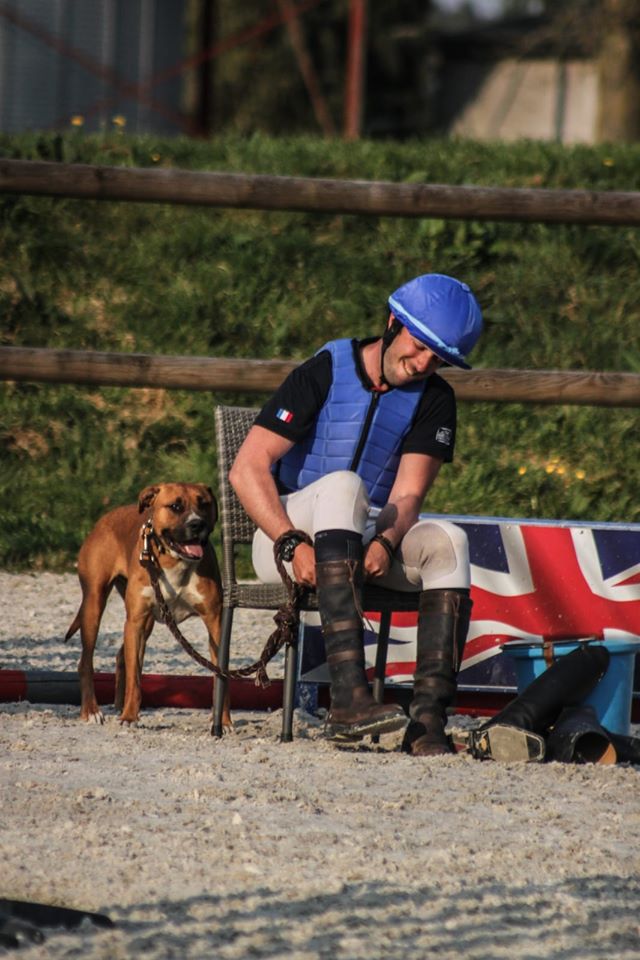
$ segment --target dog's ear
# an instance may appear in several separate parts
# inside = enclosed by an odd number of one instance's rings
[[[141,513],[152,505],[160,489],[156,484],[143,489],[139,495],[138,504],[139,512]]]
[[[218,509],[217,500],[211,487],[204,484],[199,484],[201,490],[210,498],[211,521],[212,529],[215,525],[218,518]]]

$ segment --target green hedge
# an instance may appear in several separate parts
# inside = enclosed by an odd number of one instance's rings
[[[483,304],[487,330],[472,359],[478,367],[639,371],[640,232],[632,228],[560,226],[259,212],[2,196],[0,303],[2,344],[229,357],[305,357],[333,335],[367,335],[383,328],[388,293],[411,276],[434,269],[467,280]],[[262,397],[5,383],[0,388],[0,439],[3,461],[0,518],[0,564],[7,567],[70,567],[83,536],[104,508],[132,500],[148,481],[170,478],[215,481],[212,409],[215,401],[259,403]],[[61,136],[0,137],[0,156],[139,166],[164,166],[310,176],[553,188],[640,190],[640,146],[564,147],[534,142],[500,145],[455,141],[348,144],[308,138],[197,141],[72,134]],[[443,512],[638,522],[640,511],[635,491],[637,411],[561,406],[462,404],[456,463],[444,470],[425,507]]]

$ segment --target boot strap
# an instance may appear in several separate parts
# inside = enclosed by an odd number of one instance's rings
[[[358,561],[344,559],[335,561],[326,561],[316,564],[316,579],[318,587],[335,586],[354,582],[358,566]]]
[[[322,626],[322,632],[325,637],[329,636],[349,630],[355,630],[360,631],[362,624],[359,619],[349,618],[350,619],[337,620],[331,621]]]
[[[344,650],[331,654],[327,656],[327,663],[331,666],[343,662],[362,662],[363,655],[361,650]]]
[[[458,613],[461,607],[466,602],[472,605],[468,589],[462,588],[457,589],[438,589],[422,590],[420,597],[420,611],[425,610],[425,612],[432,614],[439,613]]]
[[[553,641],[547,638],[543,640],[543,648],[542,646],[544,661],[545,661],[546,669],[550,668],[555,662]]]

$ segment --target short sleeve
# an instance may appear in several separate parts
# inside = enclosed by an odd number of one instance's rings
[[[303,439],[313,425],[330,389],[332,369],[331,355],[328,350],[323,350],[293,370],[263,407],[257,417],[255,423],[295,443]]]
[[[401,449],[402,453],[421,453],[437,457],[450,463],[453,459],[456,435],[457,413],[455,394],[450,384],[435,373],[427,382],[413,423],[405,438]]]

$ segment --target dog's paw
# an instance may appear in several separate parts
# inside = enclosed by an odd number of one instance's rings
[[[94,710],[81,711],[81,719],[87,723],[102,725],[105,721],[104,715],[100,709],[96,707]]]
[[[138,716],[127,715],[122,713],[118,718],[119,724],[124,727],[134,727],[138,726],[139,718]]]
[[[234,728],[234,723],[229,715],[224,716],[224,714],[222,718],[222,723],[223,733],[233,732]]]
[[[235,727],[233,721],[229,720],[228,722],[222,721],[221,728],[221,736],[224,736],[235,733]],[[210,728],[210,732],[212,736],[216,736],[215,724],[212,721]]]

